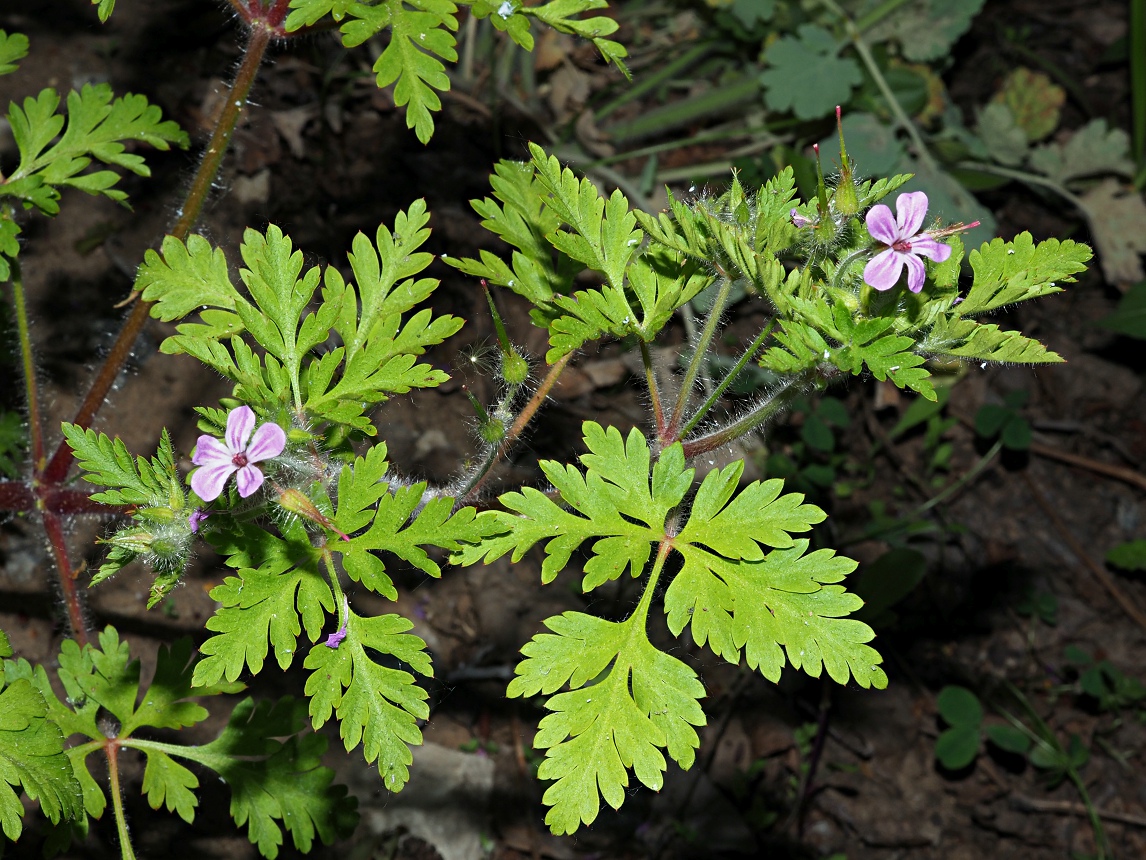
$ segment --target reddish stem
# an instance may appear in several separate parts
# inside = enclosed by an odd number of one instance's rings
[[[199,216],[221,165],[223,157],[272,35],[265,27],[254,27],[251,32],[242,61],[199,168],[193,180],[179,218],[170,234],[180,240],[185,239]],[[130,355],[137,337],[147,320],[151,303],[137,301],[74,417],[73,423],[85,429],[89,427]],[[45,484],[58,484],[65,479],[73,459],[73,453],[65,441],[61,441],[41,477]]]

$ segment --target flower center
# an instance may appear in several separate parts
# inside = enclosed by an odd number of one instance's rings
[[[245,452],[239,452],[232,457],[232,464],[237,468],[245,468],[248,464],[248,458]]]
[[[901,253],[910,253],[912,248],[911,242],[905,239],[901,239],[894,242],[890,247],[894,250]]]

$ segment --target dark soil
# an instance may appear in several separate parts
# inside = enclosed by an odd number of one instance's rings
[[[1100,566],[1102,553],[1119,542],[1146,536],[1141,473],[1137,484],[1035,454],[998,458],[950,501],[930,513],[937,529],[913,544],[928,556],[928,574],[876,640],[891,678],[887,691],[847,689],[788,671],[779,686],[720,662],[688,641],[679,650],[700,670],[709,695],[698,765],[688,774],[671,768],[660,794],[635,789],[619,814],[607,809],[574,839],[547,835],[540,801],[543,787],[530,773],[530,743],[540,711],[503,697],[520,646],[539,629],[542,618],[589,602],[568,579],[540,589],[538,557],[448,573],[440,583],[404,574],[399,609],[432,648],[437,674],[426,738],[446,781],[467,768],[449,753],[478,741],[493,766],[475,765],[473,792],[458,789],[436,808],[438,830],[481,833],[493,857],[848,857],[910,860],[1037,859],[1089,855],[1095,850],[1078,792],[1068,781],[1049,789],[1046,776],[1023,760],[988,747],[972,766],[953,774],[938,767],[936,694],[945,685],[962,683],[987,697],[1020,688],[1043,720],[1062,739],[1076,733],[1091,752],[1081,773],[1118,858],[1146,857],[1146,782],[1140,776],[1146,740],[1144,705],[1104,712],[1078,690],[1063,652],[1069,644],[1140,680],[1145,633],[1124,608],[1146,607],[1142,577],[1098,567],[1113,591],[1087,566],[1075,546]],[[479,247],[496,249],[466,201],[486,195],[491,165],[572,118],[554,93],[557,74],[547,70],[545,99],[498,99],[480,57],[471,80],[455,83],[430,145],[422,147],[386,92],[378,92],[364,52],[345,53],[329,35],[313,36],[276,54],[261,78],[225,171],[223,185],[200,229],[235,261],[243,228],[277,223],[314,262],[344,263],[353,234],[391,222],[395,212],[424,196],[434,217],[433,252],[473,256]],[[76,193],[65,195],[63,216],[28,221],[22,257],[49,418],[66,420],[124,313],[118,307],[144,251],[159,241],[193,166],[238,54],[226,5],[193,0],[119,0],[111,23],[101,26],[84,0],[26,0],[0,10],[0,27],[29,34],[33,50],[17,74],[0,78],[0,100],[22,99],[43,87],[109,80],[118,91],[142,92],[195,139],[193,152],[146,153],[153,177],[127,179],[133,211]],[[1031,392],[1025,413],[1038,444],[1134,472],[1146,456],[1141,344],[1108,334],[1092,323],[1111,311],[1120,296],[1094,268],[1065,292],[1001,319],[1037,337],[1067,359],[1065,366],[974,368],[953,389],[949,414],[967,419],[1011,390]],[[969,112],[989,99],[1008,69],[1029,61],[1014,48],[1019,42],[1072,77],[1086,98],[1066,105],[1066,126],[1100,115],[1124,129],[1130,123],[1125,68],[1108,51],[1126,31],[1126,3],[989,2],[944,75],[953,96]],[[382,415],[392,460],[406,472],[446,482],[476,446],[468,432],[472,413],[457,380],[472,386],[480,397],[493,393],[466,357],[493,336],[483,297],[474,283],[440,263],[430,273],[444,280],[434,304],[469,320],[464,331],[432,360],[456,370],[455,379],[441,389],[393,401]],[[929,498],[922,434],[911,435],[871,455],[909,401],[892,388],[857,380],[838,392],[854,417],[848,430],[837,435],[858,489],[847,498],[817,500],[833,507],[831,539],[843,543],[869,522],[869,504],[904,514]],[[96,426],[123,437],[131,451],[153,450],[161,426],[170,428],[179,451],[195,444],[194,406],[213,403],[228,390],[216,376],[186,358],[158,354],[157,345],[171,328],[153,321]],[[579,358],[503,477],[506,484],[531,480],[538,456],[567,457],[579,444],[578,426],[586,418],[627,428],[644,420],[632,363],[618,344]],[[0,525],[0,622],[20,656],[52,666],[63,633],[51,568],[36,522],[12,517]],[[224,578],[206,551],[163,611],[143,609],[150,581],[141,569],[128,570],[88,594],[92,629],[114,624],[146,663],[157,642],[187,635],[202,639],[214,605],[207,592]],[[246,858],[258,855],[228,819],[226,792],[204,790],[193,827],[165,811],[152,812],[138,790],[143,768],[129,769],[129,812],[141,856]],[[316,849],[318,856],[434,858],[443,855],[413,829],[394,832],[376,775],[331,735],[330,764],[361,794],[364,821],[354,839]],[[1088,238],[1074,215],[1015,185],[986,196],[998,215],[1001,234]],[[699,16],[645,18],[621,37],[686,41]],[[948,480],[964,474],[986,449],[965,424],[958,424],[945,437],[953,447]],[[69,856],[100,858],[119,855],[110,813]],[[266,670],[251,687],[266,697],[302,691],[302,672]],[[73,534],[74,557],[96,562],[105,522],[80,521]],[[617,85],[577,45],[560,43],[591,89]],[[516,304],[507,311],[515,338],[541,357],[545,341]],[[635,593],[623,585],[594,597],[593,611],[622,611]],[[1055,624],[1021,612],[1029,593],[1053,595]],[[3,367],[0,406],[18,408],[20,389],[16,367]],[[792,450],[799,416],[773,430],[772,451]],[[863,563],[879,557],[888,545],[866,540],[845,548]],[[10,856],[38,857],[41,833],[34,825]],[[821,718],[828,730],[817,753],[798,737]],[[8,164],[16,147],[0,128],[0,156]],[[365,610],[388,611],[370,594],[354,595]],[[649,20],[672,20],[674,33],[651,33]],[[208,738],[226,715],[213,716],[197,737]],[[720,148],[702,147],[690,154],[712,161]],[[817,763],[809,786],[801,786],[811,756]],[[758,476],[765,454],[749,452]]]

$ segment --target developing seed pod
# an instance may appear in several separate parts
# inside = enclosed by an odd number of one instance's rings
[[[339,535],[342,540],[349,541],[349,536],[338,529],[330,519],[320,511],[308,497],[298,489],[292,488],[284,488],[276,486],[278,493],[277,503],[285,510],[308,519]]]
[[[832,204],[835,211],[840,215],[849,218],[860,211],[860,206],[856,189],[856,182],[853,166],[850,161],[847,153],[842,128],[842,114],[840,106],[836,107],[837,126],[839,133],[841,166],[839,182],[832,197]]]

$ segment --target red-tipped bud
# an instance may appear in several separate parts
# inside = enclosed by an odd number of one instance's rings
[[[336,527],[332,521],[318,509],[305,494],[295,488],[276,488],[279,490],[278,503],[284,509],[310,520],[339,535],[342,540],[349,541],[350,537]]]

